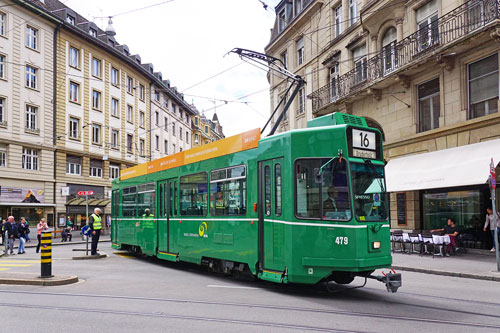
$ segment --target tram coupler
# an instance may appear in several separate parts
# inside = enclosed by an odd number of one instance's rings
[[[401,273],[397,273],[392,269],[388,273],[382,272],[383,275],[379,276],[371,275],[367,277],[370,278],[375,279],[385,284],[388,292],[392,292],[393,293],[397,292],[398,288],[402,286],[402,278]]]

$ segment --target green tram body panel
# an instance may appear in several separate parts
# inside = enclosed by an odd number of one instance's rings
[[[347,156],[349,149],[346,134],[349,125],[320,126],[287,132],[261,139],[257,148],[252,149],[125,180],[113,182],[112,247],[137,246],[145,254],[169,260],[190,262],[200,264],[203,258],[211,258],[247,264],[253,274],[270,281],[314,284],[328,277],[334,272],[343,271],[357,273],[369,272],[377,268],[390,267],[392,262],[388,220],[373,222],[358,221],[353,217],[348,221],[326,221],[296,218],[295,214],[294,161],[303,158],[331,158],[337,156],[340,149],[348,163],[355,161],[363,163],[362,159]],[[246,165],[246,216],[211,216],[209,206],[207,216],[181,216],[179,202],[179,177],[206,171],[210,187],[210,171],[237,165]],[[259,162],[273,166],[274,161],[281,163],[282,209],[281,215],[269,219],[264,216],[263,265],[259,269],[259,209],[264,208],[259,206]],[[122,217],[122,189],[127,187],[155,182],[155,217]],[[177,215],[170,218],[168,234],[166,217],[159,216],[159,183],[170,179],[177,180]],[[382,150],[380,146],[380,157],[372,161],[374,165],[384,166]],[[349,192],[352,212],[352,182],[349,178]],[[356,127],[374,132],[379,132],[372,128],[357,126]],[[371,245],[375,242],[380,242],[380,248],[376,249]],[[285,273],[286,277],[277,278],[278,273]],[[339,240],[348,240],[347,244],[335,242]],[[255,203],[259,208],[254,212]]]

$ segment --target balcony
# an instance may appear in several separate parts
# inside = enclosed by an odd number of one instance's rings
[[[325,85],[308,96],[312,101],[313,114],[325,107],[369,88],[391,75],[402,72],[415,63],[437,54],[437,52],[475,34],[491,23],[500,18],[499,11],[499,0],[472,0],[460,6],[448,13],[399,42],[388,46],[359,66],[339,77],[332,79],[329,84]]]

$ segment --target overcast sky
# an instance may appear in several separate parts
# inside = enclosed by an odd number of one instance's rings
[[[184,93],[186,102],[193,102],[200,112],[205,110],[205,115],[211,119],[215,109],[226,136],[263,126],[269,115],[269,87],[265,72],[243,61],[235,54],[226,53],[236,47],[262,52],[270,39],[270,31],[275,19],[274,8],[280,0],[264,0],[269,6],[267,11],[259,0],[174,0],[168,3],[122,15],[117,14],[163,2],[162,0],[145,0],[141,1],[127,0],[67,0],[66,5],[104,29],[108,20],[97,17],[118,15],[112,19],[117,34],[115,37],[120,44],[127,44],[132,54],[140,54],[143,63],[153,63],[155,71],[161,71],[164,79],[169,79],[172,86],[176,86],[180,92]],[[238,101],[249,103],[230,103],[226,105],[222,100],[231,101],[256,92],[260,92]],[[210,77],[231,67],[228,71],[194,87],[190,87]]]

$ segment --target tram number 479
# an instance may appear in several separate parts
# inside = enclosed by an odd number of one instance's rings
[[[349,240],[348,237],[336,237],[335,243],[338,245],[348,245]]]

